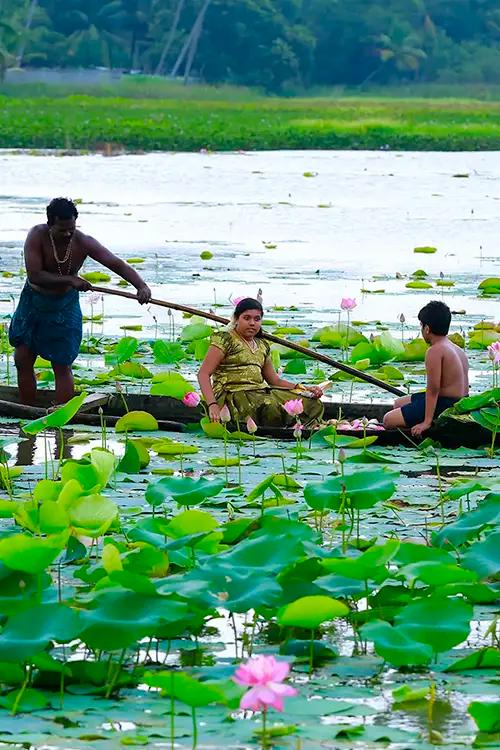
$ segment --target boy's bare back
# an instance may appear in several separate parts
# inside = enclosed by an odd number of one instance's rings
[[[426,357],[426,367],[432,366],[431,361],[436,362],[438,354],[441,366],[441,374],[439,392],[439,396],[455,398],[461,398],[468,395],[469,391],[469,383],[468,372],[469,366],[467,357],[461,348],[456,345],[445,336],[431,345]]]

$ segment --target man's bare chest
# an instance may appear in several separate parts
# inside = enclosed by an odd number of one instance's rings
[[[61,272],[62,275],[73,275],[77,274],[86,258],[87,254],[80,240],[74,237],[71,243],[66,241],[62,243],[58,242],[53,244],[48,236],[41,240],[41,247],[42,261],[44,270],[55,273]]]

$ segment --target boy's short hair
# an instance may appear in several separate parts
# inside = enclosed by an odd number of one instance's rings
[[[418,314],[418,318],[422,325],[427,325],[432,333],[439,336],[445,336],[448,334],[451,320],[451,312],[448,306],[444,303],[440,301],[431,301],[420,310]]]

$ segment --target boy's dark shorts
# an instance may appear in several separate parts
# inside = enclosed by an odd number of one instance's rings
[[[418,392],[411,395],[411,402],[401,408],[403,418],[407,427],[412,427],[424,421],[425,415],[426,392]],[[436,418],[444,411],[461,399],[458,398],[439,396],[437,402],[434,418]]]

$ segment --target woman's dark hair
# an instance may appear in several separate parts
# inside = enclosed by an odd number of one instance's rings
[[[48,225],[50,226],[54,225],[56,219],[66,220],[75,219],[78,217],[78,212],[75,204],[70,199],[59,197],[52,200],[46,208],[47,220]]]
[[[449,330],[451,319],[451,312],[448,306],[444,303],[440,301],[431,301],[418,312],[418,319],[423,325],[427,325],[432,333],[439,336],[446,336]]]
[[[239,301],[234,310],[233,317],[234,321],[237,321],[240,316],[244,313],[250,310],[256,310],[260,312],[261,316],[265,313],[261,304],[258,300],[251,298],[244,298]],[[260,329],[256,336],[261,338],[262,334],[262,330]]]

